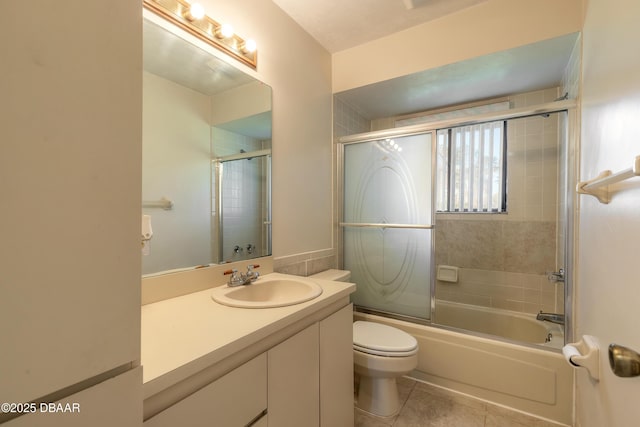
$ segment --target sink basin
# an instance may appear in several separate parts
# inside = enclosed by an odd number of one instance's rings
[[[212,299],[217,302],[227,306],[243,308],[270,308],[287,306],[297,304],[311,300],[321,295],[322,289],[319,285],[310,279],[302,278],[283,278],[279,277],[271,278],[265,275],[252,284],[244,286],[230,287],[226,285],[212,289]]]

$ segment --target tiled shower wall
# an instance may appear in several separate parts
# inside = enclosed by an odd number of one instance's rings
[[[334,127],[334,140],[340,137],[350,135],[367,132],[371,131],[371,124],[370,120],[364,117],[355,109],[344,102],[334,97],[333,113]]]
[[[536,116],[509,121],[507,129],[508,153],[508,189],[506,214],[436,214],[436,265],[452,265],[461,268],[458,283],[436,281],[436,298],[529,313],[541,311],[563,312],[562,286],[548,282],[545,272],[556,270],[559,147],[558,115],[546,117]],[[549,102],[561,97],[559,87],[510,96],[511,109]]]

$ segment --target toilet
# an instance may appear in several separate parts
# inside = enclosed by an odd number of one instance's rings
[[[407,374],[416,368],[418,359],[418,347],[417,340],[412,336],[399,329],[379,323],[367,321],[355,321],[353,325],[353,342],[354,372],[360,377],[357,396],[356,407],[362,410],[377,416],[388,417],[395,415],[401,409],[396,380],[400,376]],[[339,281],[349,281],[351,272],[342,270],[328,270],[312,276],[321,279]]]

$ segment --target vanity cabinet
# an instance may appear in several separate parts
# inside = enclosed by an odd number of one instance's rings
[[[156,415],[145,422],[144,427],[170,427],[181,426],[192,427],[229,426],[266,425],[260,416],[266,412],[267,406],[267,354],[260,355]]]
[[[352,305],[347,303],[313,319],[305,319],[307,326],[292,335],[285,334],[282,338],[275,340],[256,357],[145,421],[144,427],[162,427],[185,426],[192,427],[209,426],[298,427],[303,426],[332,427],[353,426],[353,367],[352,334],[353,310]]]

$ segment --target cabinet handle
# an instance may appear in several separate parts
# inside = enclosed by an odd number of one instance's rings
[[[266,409],[264,409],[264,410],[249,422],[245,427],[250,427],[254,425],[267,414],[268,410]]]

